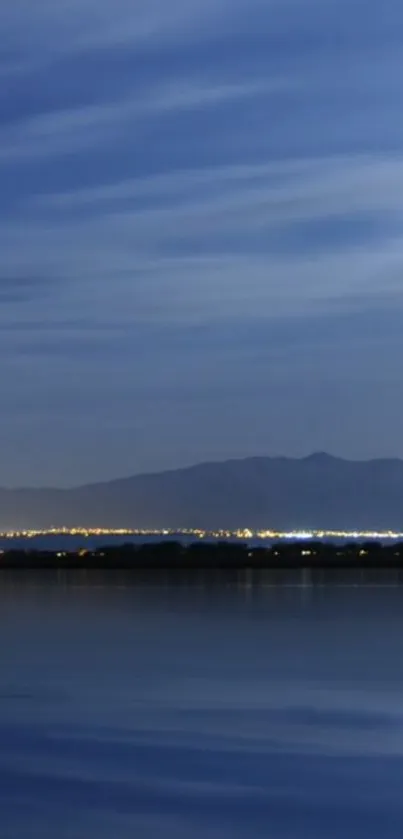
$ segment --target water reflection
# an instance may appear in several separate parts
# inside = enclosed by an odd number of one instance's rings
[[[403,587],[397,571],[339,572],[274,571],[257,572],[146,574],[83,572],[2,573],[0,592],[0,625],[3,635],[0,681],[0,787],[1,835],[7,839],[41,837],[79,839],[101,837],[217,837],[272,837],[276,839],[299,837],[400,837],[403,812],[401,789],[403,774]]]

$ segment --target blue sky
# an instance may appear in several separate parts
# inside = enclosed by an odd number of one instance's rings
[[[0,9],[0,232],[1,484],[71,484],[214,459],[265,453],[299,456],[323,449],[349,457],[403,455],[401,358],[403,350],[403,121],[401,103],[403,60],[403,7],[396,0],[174,0],[5,0]]]

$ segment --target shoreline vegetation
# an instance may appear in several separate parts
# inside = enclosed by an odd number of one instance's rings
[[[98,548],[69,551],[53,551],[11,548],[0,553],[0,569],[31,570],[39,569],[110,570],[144,571],[171,570],[209,570],[214,571],[237,570],[338,569],[401,569],[403,579],[403,542],[385,545],[377,541],[342,544],[306,540],[289,544],[277,543],[267,547],[252,547],[245,544],[197,542],[187,545],[180,542],[164,541],[154,543],[111,545]]]

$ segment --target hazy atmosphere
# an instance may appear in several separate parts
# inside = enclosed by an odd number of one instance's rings
[[[6,485],[65,485],[208,460],[257,454],[304,455],[319,449],[354,458],[403,454],[401,430],[402,278],[403,119],[401,109],[403,10],[399,0],[177,0],[7,0],[1,5],[0,100],[0,222],[1,484]]]

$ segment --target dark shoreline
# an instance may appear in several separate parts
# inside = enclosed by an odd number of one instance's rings
[[[289,544],[280,543],[267,547],[251,547],[243,544],[199,542],[187,545],[176,542],[163,542],[150,544],[110,546],[88,551],[72,551],[14,550],[4,551],[0,556],[0,569],[31,570],[49,569],[54,570],[105,570],[152,571],[157,570],[172,571],[177,570],[184,571],[203,570],[207,571],[246,570],[281,570],[350,569],[354,570],[379,569],[403,569],[403,542],[387,545],[375,542],[344,544],[305,541]]]

